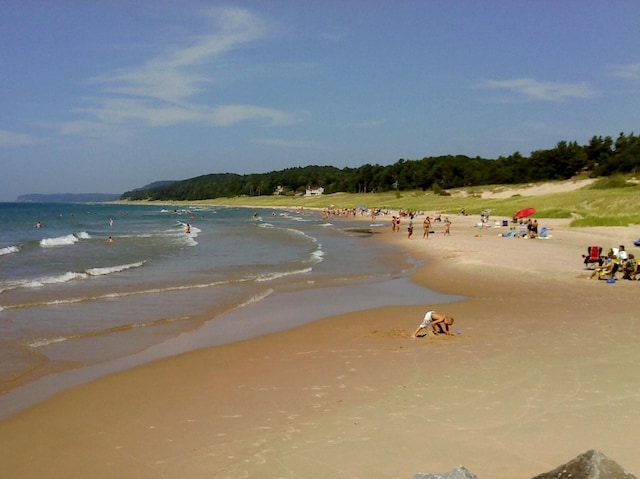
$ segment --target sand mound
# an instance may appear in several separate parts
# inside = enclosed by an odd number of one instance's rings
[[[483,198],[507,198],[515,195],[528,196],[534,196],[551,194],[571,191],[582,188],[591,184],[596,180],[592,179],[583,179],[581,180],[571,180],[560,182],[532,183],[525,185],[520,185],[512,188],[507,186],[501,187],[499,189],[483,191],[480,196]]]

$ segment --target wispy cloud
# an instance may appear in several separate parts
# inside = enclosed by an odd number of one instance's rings
[[[0,147],[19,147],[33,145],[41,142],[41,140],[37,138],[27,134],[17,133],[5,130],[0,130]]]
[[[214,8],[207,13],[217,27],[215,33],[198,37],[182,47],[169,50],[163,54],[151,59],[142,65],[93,78],[91,81],[103,85],[106,92],[152,98],[168,102],[179,103],[185,101],[201,92],[205,85],[213,81],[209,76],[210,68],[207,75],[198,72],[201,66],[210,66],[222,56],[249,43],[265,38],[269,35],[269,29],[261,20],[247,11],[236,8]]]
[[[177,48],[171,48],[140,65],[121,69],[91,79],[87,82],[100,88],[86,106],[75,109],[74,113],[85,116],[82,120],[76,119],[58,125],[60,133],[67,134],[95,131],[98,122],[108,127],[135,124],[146,127],[162,127],[186,123],[201,123],[219,127],[229,126],[241,122],[256,120],[265,122],[270,126],[291,123],[298,120],[296,114],[276,109],[253,105],[205,105],[198,101],[199,94],[209,93],[216,80],[216,71],[223,71],[219,61],[231,52],[251,43],[267,38],[272,34],[268,25],[248,11],[237,8],[214,8],[207,11],[207,15],[214,22],[215,32],[208,35],[201,35]]]
[[[110,125],[115,124],[136,123],[147,127],[160,127],[188,123],[203,123],[217,127],[226,127],[243,121],[260,120],[271,126],[290,124],[298,121],[298,115],[279,110],[249,105],[228,105],[216,107],[163,104],[142,99],[114,98],[105,101],[97,107],[80,109],[76,111],[85,113],[98,119],[101,123]],[[68,133],[73,133],[74,126],[83,127],[77,122],[72,122],[64,126]],[[92,126],[92,122],[86,122],[87,129]]]
[[[537,80],[529,78],[519,78],[508,80],[488,80],[483,83],[482,87],[491,89],[506,90],[523,96],[529,99],[545,101],[561,101],[570,98],[592,98],[598,94],[584,82],[576,83],[541,82]]]
[[[640,80],[640,63],[636,63],[632,64],[618,65],[613,65],[609,67],[610,70],[613,76],[624,79],[636,80]]]
[[[269,146],[284,148],[295,149],[318,149],[320,150],[327,149],[326,145],[313,141],[295,141],[273,138],[275,139],[257,139],[253,140],[253,143]]]

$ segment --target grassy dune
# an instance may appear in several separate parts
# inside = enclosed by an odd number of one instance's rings
[[[479,215],[484,209],[490,209],[493,217],[510,217],[517,211],[526,207],[535,207],[537,218],[572,218],[571,226],[625,226],[640,223],[640,185],[634,182],[611,182],[604,179],[586,187],[572,188],[570,182],[544,183],[545,194],[531,194],[531,185],[500,185],[450,190],[446,192],[451,196],[419,191],[351,194],[341,193],[311,197],[273,196],[252,196],[214,199],[194,203],[213,205],[303,208],[326,208],[332,205],[337,208],[353,208],[363,205],[369,208],[378,208],[394,210],[400,209],[456,214],[463,208],[471,215]],[[501,197],[490,197],[492,193],[499,192]]]

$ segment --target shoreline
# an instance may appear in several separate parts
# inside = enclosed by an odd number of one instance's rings
[[[455,317],[460,337],[409,339],[429,304],[386,306],[334,316],[266,336],[199,350],[143,365],[66,390],[48,401],[0,422],[0,436],[8,446],[0,455],[5,477],[71,477],[68,472],[95,477],[248,477],[292,474],[303,477],[411,477],[418,472],[448,471],[460,463],[480,477],[530,477],[561,464],[588,449],[598,449],[630,471],[640,471],[634,440],[640,419],[636,404],[640,394],[637,344],[640,334],[635,320],[633,298],[640,284],[620,281],[614,285],[587,279],[580,256],[594,240],[607,248],[629,240],[631,229],[570,230],[559,221],[550,221],[551,240],[497,238],[498,229],[478,231],[472,218],[453,217],[452,237],[438,235],[423,241],[420,221],[411,241],[404,232],[392,234],[390,228],[375,236],[427,262],[411,280],[436,292],[468,296],[467,300],[436,307]],[[52,443],[60,444],[58,451],[49,451]]]

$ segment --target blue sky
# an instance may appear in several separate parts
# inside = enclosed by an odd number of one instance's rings
[[[554,147],[562,139],[586,144],[593,135],[616,137],[620,132],[640,134],[640,1],[493,1],[269,0],[222,3],[213,1],[38,1],[0,0],[0,201],[11,201],[24,193],[121,193],[157,180],[182,179],[210,173],[257,173],[313,164],[346,167],[455,153],[490,158]]]

